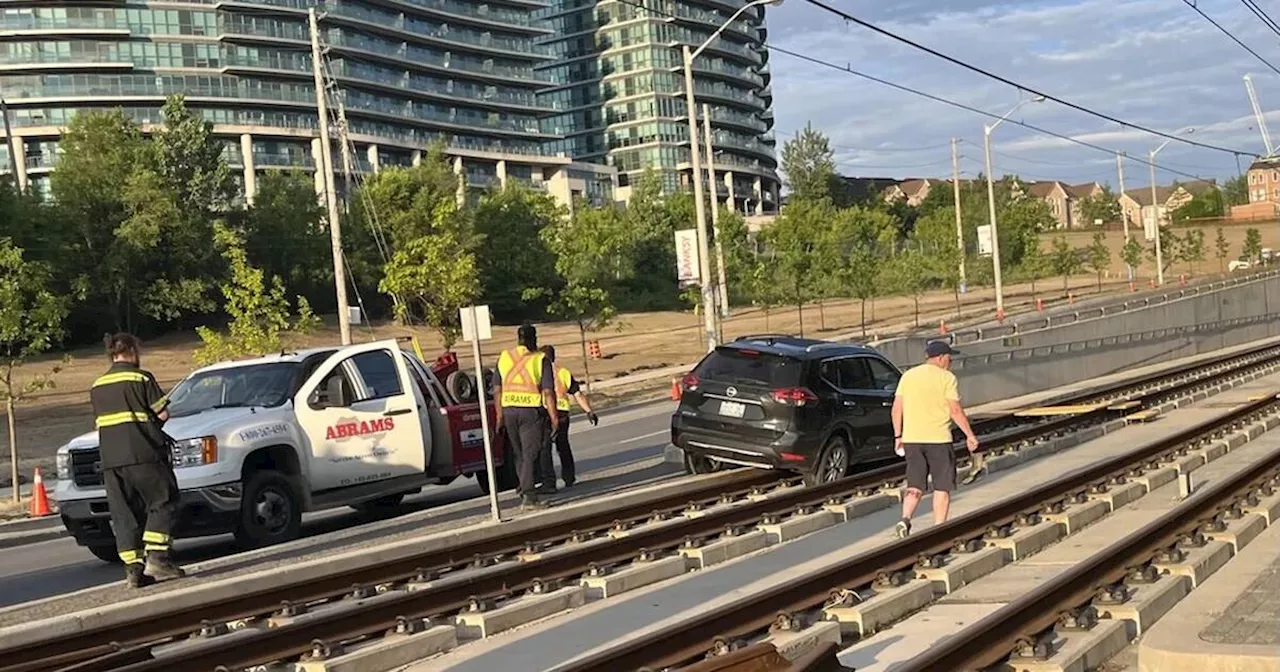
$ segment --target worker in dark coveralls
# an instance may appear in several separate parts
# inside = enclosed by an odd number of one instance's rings
[[[105,342],[112,364],[108,372],[94,381],[90,396],[99,437],[103,481],[119,556],[125,564],[127,584],[132,587],[143,587],[156,581],[183,577],[186,573],[171,560],[170,553],[180,496],[172,465],[172,441],[162,429],[167,417],[168,400],[152,374],[140,368],[140,341],[131,334],[122,333],[106,336]]]
[[[543,453],[549,453],[551,438],[559,422],[554,384],[554,373],[551,360],[538,350],[536,328],[525,322],[517,331],[517,347],[502,352],[498,361],[498,386],[495,395],[499,400],[496,409],[497,426],[505,429],[508,440],[514,451],[518,467],[519,490],[523,508],[545,508],[536,487],[536,482]]]

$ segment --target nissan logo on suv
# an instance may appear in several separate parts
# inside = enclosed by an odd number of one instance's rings
[[[727,396],[731,397],[735,397],[737,395],[738,391],[736,387],[730,386],[726,388],[726,392]]]

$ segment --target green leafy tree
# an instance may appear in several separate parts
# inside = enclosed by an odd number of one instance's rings
[[[634,273],[622,283],[618,299],[627,309],[644,310],[671,308],[677,284],[676,267],[675,230],[694,228],[696,218],[693,198],[686,192],[663,195],[661,178],[656,171],[649,169],[634,184],[631,197],[622,212],[622,217],[634,234]],[[716,267],[713,260],[712,267],[714,275]],[[712,223],[708,220],[708,230]]]
[[[49,289],[47,269],[35,262],[25,260],[22,249],[14,246],[8,239],[0,239],[0,398],[4,403],[7,419],[14,502],[20,501],[19,480],[19,456],[15,415],[15,406],[33,393],[53,386],[52,376],[60,370],[56,365],[48,374],[38,375],[26,380],[18,380],[15,375],[18,366],[53,347],[63,334],[62,323],[68,311],[65,300]]]
[[[1230,247],[1223,228],[1219,226],[1216,230],[1216,235],[1214,245],[1215,257],[1219,260],[1221,273],[1226,273],[1226,261],[1230,253]]]
[[[1104,188],[1102,192],[1091,195],[1081,200],[1079,206],[1082,220],[1088,225],[1092,225],[1096,222],[1100,221],[1104,224],[1120,221],[1121,211],[1117,198],[1109,188]]]
[[[813,129],[812,124],[808,124],[793,139],[784,143],[782,154],[782,162],[788,185],[790,189],[792,202],[803,200],[813,201],[831,198],[831,182],[836,174],[834,156],[828,138],[820,132]]]
[[[1050,257],[1050,262],[1055,273],[1062,276],[1064,294],[1069,288],[1069,280],[1072,275],[1080,271],[1083,265],[1081,258],[1076,249],[1072,248],[1065,237],[1058,237],[1053,242]]]
[[[1143,247],[1136,237],[1131,237],[1122,248],[1121,257],[1125,264],[1130,267],[1136,269],[1141,265],[1143,253]]]
[[[959,291],[960,281],[959,267],[960,253],[956,238],[954,217],[943,210],[936,210],[928,215],[918,218],[915,223],[913,236],[923,254],[927,255],[933,262],[936,279],[942,286],[952,291],[955,301],[957,315],[961,314],[961,307]]]
[[[1168,271],[1173,265],[1183,259],[1183,239],[1170,229],[1162,228],[1160,232],[1159,242],[1164,271]],[[1156,263],[1156,242],[1153,241],[1147,251],[1147,257],[1152,263]]]
[[[614,207],[594,209],[578,203],[572,216],[544,229],[541,234],[544,243],[554,256],[558,280],[555,286],[525,290],[529,299],[545,297],[550,299],[549,310],[555,314],[578,325],[585,378],[589,379],[589,358],[587,354],[587,332],[600,330],[614,323],[617,314],[616,297],[621,285],[635,271],[632,264],[635,236],[622,213]]]
[[[446,350],[450,350],[461,336],[460,310],[474,303],[480,289],[476,258],[455,230],[445,228],[414,239],[399,247],[386,267],[380,290],[399,298],[395,310],[397,318],[403,323],[410,323],[416,316],[440,334]]]
[[[835,208],[827,201],[800,200],[789,205],[769,228],[764,230],[767,245],[774,254],[776,282],[787,303],[797,308],[800,335],[804,334],[803,306],[809,301],[817,297],[825,281],[824,274],[830,267],[824,262],[823,253],[829,238],[826,230],[835,217]]]
[[[910,241],[907,248],[896,254],[887,266],[887,275],[897,290],[911,297],[913,302],[914,325],[918,328],[920,324],[920,299],[934,279],[934,260],[921,251],[915,241]]]
[[[1038,243],[1028,247],[1019,266],[1023,274],[1031,281],[1033,298],[1038,298],[1038,281],[1046,277],[1050,272],[1050,258],[1044,252]]]
[[[1193,229],[1186,232],[1182,238],[1182,258],[1189,264],[1192,275],[1196,274],[1196,264],[1204,262],[1206,258],[1206,248],[1205,235],[1203,229]]]
[[[1261,253],[1262,245],[1261,236],[1259,230],[1253,227],[1246,229],[1245,236],[1242,248],[1242,254],[1251,262],[1256,261]]]
[[[1224,195],[1217,189],[1208,189],[1196,195],[1189,201],[1172,211],[1171,215],[1174,222],[1184,222],[1195,219],[1218,218],[1225,216]]]
[[[1098,291],[1101,292],[1103,275],[1109,268],[1111,261],[1111,252],[1106,242],[1106,235],[1101,232],[1097,232],[1093,235],[1091,244],[1087,249],[1085,261],[1089,269],[1095,273],[1097,282]]]
[[[286,336],[306,333],[316,328],[319,322],[305,297],[297,296],[297,313],[292,317],[283,281],[277,276],[269,276],[261,269],[250,265],[241,235],[220,224],[214,227],[214,240],[231,270],[231,278],[220,287],[225,300],[224,310],[231,318],[225,335],[207,326],[197,327],[197,333],[204,345],[193,353],[193,358],[201,365],[281,351]]]
[[[475,210],[476,230],[483,242],[476,257],[478,275],[482,280],[481,292],[497,319],[517,322],[541,312],[546,306],[526,303],[523,293],[525,289],[548,286],[556,279],[553,265],[547,262],[550,254],[540,236],[541,232],[567,216],[566,210],[547,194],[533,191],[515,183],[509,183],[504,189],[491,191],[482,196]]]
[[[865,336],[867,324],[867,304],[881,293],[884,276],[881,267],[896,238],[898,229],[895,220],[886,211],[856,206],[852,206],[839,211],[834,220],[835,232],[832,236],[839,246],[841,251],[837,268],[850,292],[860,303],[860,331]]]
[[[312,175],[299,171],[268,171],[258,177],[256,194],[252,204],[243,215],[243,232],[250,263],[261,268],[268,275],[281,277],[289,294],[305,296],[315,306],[333,309],[333,271],[330,238],[324,222],[324,211],[317,199]]]
[[[1249,203],[1248,192],[1248,179],[1246,174],[1241,174],[1225,181],[1222,186],[1222,198],[1224,205],[1228,207],[1238,205],[1243,205]]]

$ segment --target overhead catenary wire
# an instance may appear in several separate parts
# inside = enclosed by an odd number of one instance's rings
[[[1262,7],[1257,4],[1255,0],[1241,0],[1242,3],[1261,21],[1274,33],[1280,37],[1280,26]]]
[[[1257,156],[1253,153],[1204,143],[1171,133],[1162,131],[1121,119],[1020,83],[927,46],[852,15],[819,0],[804,0],[812,5],[879,34],[963,68],[1000,82],[1019,90],[1038,96],[1083,113],[1088,114],[1125,127],[1189,145],[1221,152]],[[1183,0],[1190,5],[1192,0]]]
[[[1207,14],[1197,6],[1197,0],[1182,0],[1185,4],[1196,12],[1203,18],[1274,72],[1280,75],[1280,69],[1242,41],[1226,28]],[[1254,155],[1247,152],[1242,152],[1242,154]],[[812,2],[815,0],[806,0]]]
[[[823,59],[778,46],[760,39],[757,43],[773,51],[899,90],[908,93],[992,119],[1002,119],[1001,115],[978,108],[856,70],[847,65],[839,65]],[[1074,144],[1114,155],[1119,151],[1020,121],[1009,118],[1003,122],[1015,125]],[[1145,166],[1154,166],[1159,170],[1202,181],[1201,176],[1172,169],[1137,156],[1130,156],[1130,160]],[[650,7],[631,0],[613,0],[616,2],[638,8],[667,18],[681,18],[675,14]],[[1226,149],[1194,142],[1189,144],[1232,153],[1238,156],[1242,155],[1257,157],[1256,153]],[[1170,135],[1119,121],[1133,129],[1166,137]],[[1174,140],[1186,140],[1173,135]]]

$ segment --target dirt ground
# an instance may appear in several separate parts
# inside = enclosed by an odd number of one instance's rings
[[[539,342],[557,346],[559,360],[581,377],[589,370],[589,379],[596,381],[678,365],[693,365],[705,352],[701,317],[691,313],[663,312],[623,315],[618,328],[587,335],[599,343],[604,358],[584,362],[576,326],[565,323],[539,324]],[[21,482],[28,482],[36,465],[52,476],[56,449],[70,439],[93,428],[86,390],[108,365],[98,348],[66,352],[72,358],[55,377],[56,388],[37,395],[16,409]],[[852,300],[836,300],[804,307],[802,330],[795,307],[768,311],[747,307],[736,308],[722,326],[725,339],[760,333],[798,333],[818,337],[830,337],[859,331],[859,302]],[[145,344],[143,366],[153,372],[166,389],[195,368],[191,354],[199,344],[194,335],[172,335]],[[887,297],[868,304],[867,338],[911,330],[913,318],[912,300],[906,297]],[[442,340],[429,329],[384,324],[353,326],[354,341],[417,335],[426,356],[442,351]],[[921,323],[935,329],[939,319],[955,318],[954,296],[942,292],[927,294],[921,302]],[[600,407],[635,399],[670,387],[670,381],[659,381],[607,390],[607,394],[594,394]],[[515,326],[494,326],[494,339],[484,344],[482,357],[492,366],[495,353],[514,341]],[[963,310],[971,316],[993,302],[993,289],[978,287],[962,298]],[[1010,312],[1032,304],[1029,284],[1006,286],[1006,305]],[[10,486],[10,452],[6,434],[0,431],[0,487]],[[312,334],[292,347],[331,345],[339,340],[333,326]],[[25,365],[16,375],[21,380],[47,371],[57,362],[57,356]],[[1093,277],[1078,277],[1070,284],[1079,297],[1097,292]],[[1040,297],[1049,298],[1061,293],[1060,280],[1039,283]],[[470,346],[463,344],[455,346],[464,367],[471,367]],[[1104,286],[1104,291],[1123,291],[1128,287],[1114,281]]]

